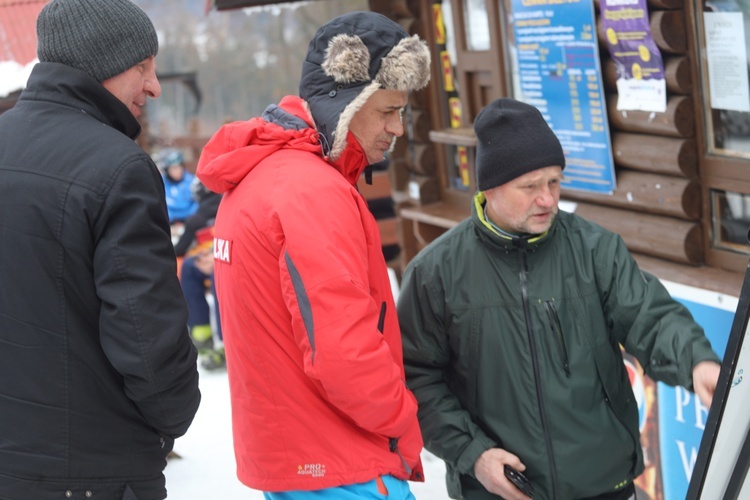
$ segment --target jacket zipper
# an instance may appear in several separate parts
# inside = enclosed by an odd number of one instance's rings
[[[410,477],[412,473],[412,470],[401,453],[398,447],[398,438],[393,438],[389,438],[389,450],[394,453],[396,453],[400,459],[403,466]],[[381,309],[378,324],[378,329],[382,335],[384,332],[384,324],[386,312],[386,302],[382,301]]]
[[[522,302],[527,328],[527,332],[531,354],[537,398],[544,435],[545,442],[550,470],[550,477],[552,485],[552,499],[558,498],[558,480],[556,464],[553,452],[552,440],[550,435],[548,419],[545,408],[541,384],[541,375],[538,356],[532,324],[532,320],[528,295],[528,286],[527,279],[528,267],[526,241],[520,238],[517,242],[519,257],[519,263],[520,269],[519,274],[522,296]]]
[[[554,305],[551,301],[544,301],[544,307],[549,320],[552,333],[555,337],[556,342],[555,342],[558,349],[566,376],[570,378],[570,373],[569,360],[564,338],[558,314]]]

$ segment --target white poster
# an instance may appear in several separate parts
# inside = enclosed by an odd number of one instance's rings
[[[745,37],[742,12],[704,12],[704,20],[706,43],[706,50],[711,104],[711,108],[745,112],[750,112],[750,96],[748,80],[748,62],[746,56]]]

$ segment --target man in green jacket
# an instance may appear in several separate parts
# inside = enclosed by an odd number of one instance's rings
[[[428,246],[407,266],[398,303],[399,319],[402,327],[407,382],[419,401],[419,417],[426,448],[447,462],[449,495],[466,499],[527,499],[503,474],[506,465],[524,473],[533,486],[535,499],[634,499],[634,480],[643,470],[637,407],[619,346],[637,358],[652,379],[694,390],[709,407],[721,366],[702,330],[683,306],[674,300],[655,277],[641,272],[619,236],[573,214],[557,211],[565,160],[560,143],[536,108],[511,99],[498,99],[479,112],[474,125],[478,140],[476,162],[478,189],[470,217]]]

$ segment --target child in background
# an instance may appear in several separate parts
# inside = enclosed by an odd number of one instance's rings
[[[196,232],[195,245],[189,250],[181,268],[181,283],[189,311],[188,325],[193,342],[199,350],[202,358],[201,365],[205,368],[211,370],[225,367],[225,361],[218,305],[214,283],[213,234],[213,226],[203,228]],[[213,297],[213,307],[209,303],[208,296]],[[214,321],[211,322],[213,312]]]

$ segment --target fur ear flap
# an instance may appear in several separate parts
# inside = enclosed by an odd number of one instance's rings
[[[415,34],[414,36],[402,39],[388,54],[382,61],[380,70],[375,79],[381,84],[384,89],[406,91],[419,90],[428,84],[430,77],[430,52],[428,46]]]
[[[328,45],[322,67],[326,74],[331,77],[337,82],[346,84],[358,81],[370,81],[369,75],[370,53],[364,43],[359,37],[346,34],[339,34],[331,39]]]

